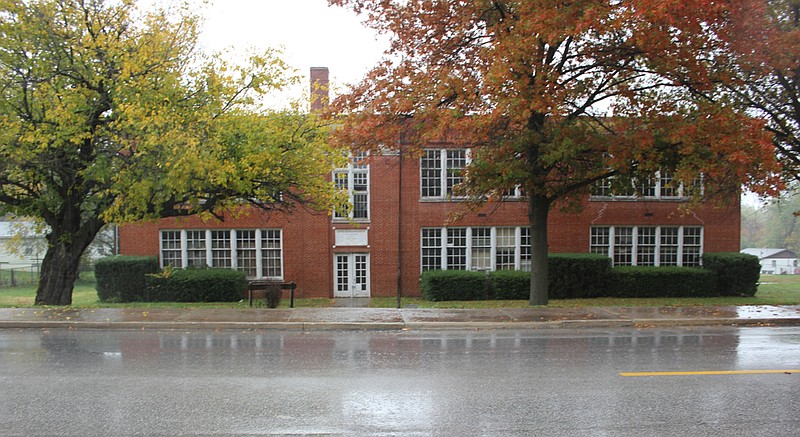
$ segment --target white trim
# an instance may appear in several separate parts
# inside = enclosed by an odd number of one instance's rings
[[[255,243],[253,249],[246,249],[255,251],[255,264],[256,278],[266,278],[278,280],[283,280],[285,271],[284,231],[280,228],[272,228],[256,229],[251,228],[247,229],[194,229],[190,231],[204,231],[205,239],[206,264],[213,267],[214,261],[214,250],[219,251],[223,249],[213,249],[212,234],[215,231],[227,233],[231,247],[224,251],[230,255],[231,269],[238,270],[238,245],[237,236],[238,232],[254,232]],[[263,244],[264,234],[269,231],[277,231],[279,239],[280,267],[280,276],[264,276],[264,248]],[[159,234],[159,263],[164,268],[164,234],[170,232],[179,232],[180,246],[181,268],[188,267],[188,229],[160,229]],[[172,253],[176,249],[169,249]],[[271,248],[267,250],[277,250]]]
[[[440,148],[434,149],[423,149],[423,154],[418,161],[419,167],[419,180],[420,184],[419,193],[420,199],[424,201],[444,201],[465,199],[467,196],[454,196],[448,192],[448,161],[448,152],[460,151],[464,151],[464,167],[459,168],[463,171],[471,163],[472,155],[470,148]],[[428,152],[432,152],[438,155],[438,163],[439,167],[437,169],[439,174],[436,180],[440,193],[438,196],[427,196],[423,195],[423,161]],[[463,182],[463,173],[461,178]]]
[[[465,256],[466,262],[464,270],[473,271],[483,271],[481,270],[473,270],[472,266],[473,234],[473,229],[480,228],[486,228],[490,230],[489,236],[490,240],[490,267],[491,271],[497,270],[497,246],[498,229],[513,229],[514,233],[514,253],[513,268],[520,271],[522,264],[522,226],[457,226],[453,227],[420,227],[420,262],[420,272],[424,272],[424,249],[440,249],[439,262],[439,269],[444,270],[448,270],[447,256],[449,247],[448,240],[448,229],[466,229],[466,239]],[[424,246],[423,235],[424,230],[438,230],[440,235],[438,247],[428,246]]]
[[[618,228],[631,228],[631,264],[618,264],[635,266],[638,265],[639,245],[639,228],[655,228],[655,243],[652,266],[662,266],[662,238],[664,229],[677,229],[677,243],[676,258],[674,266],[683,266],[684,264],[686,229],[699,229],[698,263],[690,266],[699,266],[701,262],[704,251],[704,227],[699,225],[606,225],[602,226],[591,226],[589,236],[589,252],[592,254],[595,247],[606,247],[606,254],[612,261],[612,265],[615,264],[615,239]],[[608,229],[608,238],[607,243],[603,246],[593,244],[592,239],[594,229]],[[667,264],[665,265],[671,266],[674,264]]]
[[[333,253],[333,294],[334,298],[362,297],[371,297],[371,277],[370,254],[365,252],[349,252],[347,253]],[[353,289],[356,284],[354,281],[358,272],[356,258],[362,256],[365,258],[365,267],[364,272],[366,289],[357,291]],[[338,288],[340,276],[340,272],[338,266],[338,257],[346,257],[347,267],[347,291],[340,291]]]

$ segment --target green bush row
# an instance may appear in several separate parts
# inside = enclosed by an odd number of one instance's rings
[[[548,257],[549,299],[561,299],[603,297],[694,297],[729,296],[752,296],[756,292],[760,268],[757,257],[736,253],[710,253],[703,256],[703,268],[663,267],[612,267],[608,257],[590,254],[553,254]],[[450,271],[425,271],[421,278],[423,297],[433,301],[456,300],[509,299],[527,300],[530,292],[530,273],[518,271],[498,271],[487,274],[476,272],[448,270]]]
[[[672,297],[711,297],[719,295],[716,288],[716,272],[699,268],[682,267],[614,267],[609,271],[607,292],[605,296],[612,297],[633,298]]]
[[[114,256],[98,259],[94,266],[98,297],[101,302],[132,302],[145,300],[145,281],[146,275],[156,273],[160,270],[158,259],[154,257],[132,256]]]
[[[456,270],[434,270],[425,272],[421,277],[421,289],[425,299],[435,301],[458,300],[501,300],[528,299],[530,292],[530,272],[503,270],[486,273]],[[594,297],[603,295],[607,273],[610,267],[609,257],[591,254],[558,254],[549,256],[548,279],[551,298],[571,298]]]
[[[243,291],[247,286],[246,276],[244,272],[222,268],[171,270],[169,274],[151,275],[146,276],[146,284],[148,300],[160,302],[233,302],[241,300]]]
[[[101,302],[139,302],[143,301],[158,302],[228,302],[241,300],[247,285],[244,272],[227,269],[169,269],[160,270],[157,257],[114,256],[100,259],[95,264],[95,273],[97,284],[98,297]]]
[[[754,296],[757,290],[761,267],[758,257],[750,254],[732,253],[709,253],[703,255],[703,268],[716,272],[717,276],[717,293],[722,296]]]

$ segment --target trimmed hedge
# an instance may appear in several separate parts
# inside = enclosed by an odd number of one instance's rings
[[[718,296],[716,285],[717,274],[713,271],[699,268],[679,267],[615,267],[610,270],[606,296],[612,297],[631,298],[668,297],[709,297]]]
[[[421,276],[421,288],[423,296],[426,300],[435,301],[466,300],[481,300],[487,298],[487,274],[479,272],[458,270],[433,270],[424,272]]]
[[[530,272],[505,270],[495,271],[487,274],[479,272],[455,270],[424,272],[421,278],[423,297],[431,301],[492,299],[499,300],[528,300],[530,295]],[[593,254],[553,254],[548,257],[549,268],[548,277],[550,297],[556,299],[590,297],[600,296],[604,293],[607,275],[610,268],[610,259],[605,256]]]
[[[247,286],[246,276],[244,272],[221,268],[173,270],[168,274],[148,275],[146,281],[148,292],[149,301],[174,302],[233,302],[241,300],[243,291]]]
[[[530,280],[531,272],[508,270],[491,271],[488,275],[489,283],[488,295],[490,299],[501,300],[528,300],[530,295]]]
[[[549,298],[556,299],[590,298],[602,296],[606,293],[608,273],[611,268],[611,259],[605,255],[591,254],[550,254],[548,258],[548,280]]]
[[[121,302],[144,301],[146,293],[145,275],[159,272],[159,263],[157,257],[131,256],[112,256],[97,260],[94,267],[98,297],[101,302]]]
[[[703,268],[717,273],[717,278],[716,289],[718,294],[724,296],[754,296],[757,291],[761,267],[758,257],[753,255],[737,253],[707,253],[703,255]]]

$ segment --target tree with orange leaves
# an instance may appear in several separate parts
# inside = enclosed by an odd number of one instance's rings
[[[767,127],[774,135],[773,140],[787,178],[800,180],[800,0],[768,0],[756,5],[746,2],[731,12],[731,21],[736,29],[731,40],[727,41],[725,55],[717,65],[717,82],[722,85],[708,98],[719,99],[729,99],[757,116],[767,120]]]
[[[329,4],[346,7],[366,16],[366,24],[393,37],[386,58],[359,83],[333,102],[332,110],[345,124],[336,134],[338,142],[373,149],[393,144],[419,150],[431,141],[444,138],[473,147],[472,160],[465,172],[464,192],[477,199],[496,199],[506,190],[520,186],[528,198],[532,252],[531,305],[547,304],[547,222],[550,209],[585,195],[594,183],[612,177],[617,181],[650,178],[659,170],[669,170],[677,183],[689,187],[702,174],[704,190],[688,190],[698,199],[725,191],[734,193],[742,183],[762,193],[776,188],[773,146],[763,121],[738,111],[735,107],[704,98],[701,91],[714,89],[714,58],[723,42],[731,40],[730,12],[732,1],[682,0],[588,1],[533,0],[417,1],[383,0],[329,0]]]

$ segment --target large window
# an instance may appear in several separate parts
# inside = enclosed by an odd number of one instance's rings
[[[183,266],[182,261],[181,232],[179,231],[162,231],[161,238],[161,249],[162,267],[170,266],[179,268]]]
[[[463,181],[463,171],[469,161],[468,149],[438,149],[424,151],[420,161],[420,175],[421,197],[431,199],[445,199],[453,197],[454,188]]]
[[[190,267],[203,267],[207,265],[207,238],[205,230],[191,230],[186,231],[187,243],[187,265]]]
[[[421,257],[422,271],[442,269],[442,228],[423,228],[421,234]]]
[[[672,174],[666,171],[657,172],[653,177],[638,180],[618,179],[613,177],[601,180],[594,184],[591,191],[592,197],[614,198],[631,199],[640,197],[650,199],[675,200],[681,200],[685,198],[689,190],[685,189],[684,185],[675,180]],[[702,189],[700,179],[692,182],[690,188],[694,190],[698,189]]]
[[[243,271],[249,277],[283,279],[282,233],[281,229],[219,230],[169,230],[161,231],[161,266],[169,265],[177,268],[209,266],[223,268],[231,268]]]
[[[365,152],[360,152],[353,155],[347,168],[341,168],[334,170],[333,177],[336,188],[348,192],[351,207],[343,210],[338,209],[334,211],[334,219],[369,220],[369,166],[367,162],[367,156]]]
[[[530,271],[530,233],[527,227],[460,227],[456,228],[421,228],[421,271],[441,269],[484,271],[508,269]]]
[[[666,266],[699,266],[701,262],[702,250],[702,227],[696,226],[613,226],[609,227],[592,227],[590,238],[590,252],[609,256],[615,265]]]

